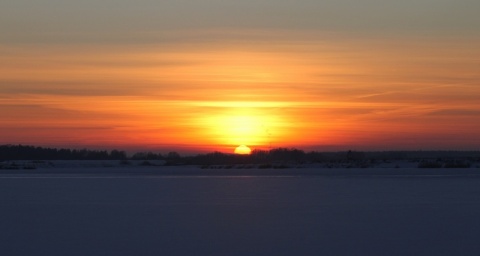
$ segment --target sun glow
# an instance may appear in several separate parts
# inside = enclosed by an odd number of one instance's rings
[[[206,139],[210,140],[212,144],[228,146],[231,147],[239,145],[264,146],[271,144],[275,137],[283,135],[283,122],[277,115],[270,113],[266,109],[260,108],[223,108],[217,114],[202,118],[200,124],[203,128],[204,134]]]
[[[234,153],[237,154],[243,155],[247,155],[251,154],[251,150],[252,151],[248,146],[244,145],[241,145],[236,148],[235,147]]]

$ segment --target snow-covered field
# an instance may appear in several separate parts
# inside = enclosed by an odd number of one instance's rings
[[[339,169],[344,175],[310,175],[316,168],[290,169],[304,172],[283,174],[280,170],[270,170],[269,175],[209,175],[217,170],[203,170],[197,167],[78,167],[65,168],[62,173],[50,172],[59,168],[37,168],[37,173],[15,172],[0,173],[0,255],[174,255],[466,255],[480,255],[480,175],[458,173],[454,175],[424,170],[423,175],[411,174],[412,168],[375,169],[383,173],[404,172],[396,175],[367,174],[369,169]],[[207,171],[208,176],[191,174],[200,171]],[[247,173],[269,171],[249,169]],[[351,175],[351,172],[363,173],[366,175]],[[479,171],[471,167],[470,172]],[[160,170],[163,174],[154,174]]]
[[[313,176],[317,175],[324,176],[340,176],[344,175],[348,176],[357,175],[364,176],[387,175],[457,175],[463,176],[468,175],[480,175],[480,163],[475,162],[468,168],[418,168],[418,162],[400,161],[391,161],[383,163],[378,163],[367,168],[354,167],[349,164],[336,164],[332,166],[329,164],[276,164],[260,165],[256,164],[234,165],[226,165],[190,166],[186,165],[180,166],[166,166],[164,160],[126,160],[122,161],[116,160],[55,160],[53,161],[8,161],[0,162],[0,175],[15,175],[19,174],[42,175],[48,174],[69,175],[89,175],[93,174],[100,175],[120,174],[127,175],[177,175],[181,176],[185,175],[226,176],[275,176],[282,175],[291,176],[304,175]]]

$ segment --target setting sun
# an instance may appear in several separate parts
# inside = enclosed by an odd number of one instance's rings
[[[243,155],[247,155],[251,154],[251,150],[248,146],[244,145],[241,145],[236,148],[235,149],[234,153],[237,154]]]
[[[249,102],[240,104],[221,104],[214,106],[208,106],[209,110],[212,114],[200,117],[195,121],[198,125],[199,129],[199,136],[204,140],[206,144],[211,144],[226,148],[239,145],[248,145],[258,147],[265,147],[276,141],[278,138],[286,136],[285,123],[287,122],[276,112],[272,111],[270,106],[254,105],[256,104]]]

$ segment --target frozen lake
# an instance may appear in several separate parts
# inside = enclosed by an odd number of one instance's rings
[[[82,176],[52,174],[48,175],[0,175],[0,255],[13,255],[199,255],[453,255],[480,255],[480,178],[463,176],[361,176],[351,177],[307,176],[231,177],[166,176],[88,175]]]

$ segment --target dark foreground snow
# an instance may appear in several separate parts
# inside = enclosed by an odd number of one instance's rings
[[[480,255],[480,176],[307,176],[253,176],[247,177],[229,176],[168,176],[145,175],[141,176],[116,174],[106,175],[66,175],[52,174],[24,175],[0,174],[0,255],[113,255],[335,255]]]

